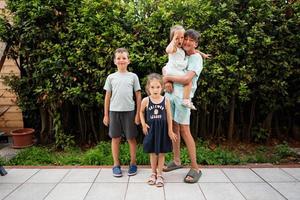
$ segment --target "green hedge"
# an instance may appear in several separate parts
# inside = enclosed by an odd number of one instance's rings
[[[142,84],[145,76],[151,72],[160,72],[167,60],[164,50],[168,42],[169,28],[175,24],[182,24],[186,29],[193,28],[201,32],[200,50],[214,55],[211,60],[206,60],[194,101],[199,110],[193,113],[191,128],[194,136],[204,138],[252,140],[263,142],[274,136],[281,138],[291,137],[300,138],[299,127],[299,84],[299,67],[300,37],[299,2],[282,0],[278,1],[252,0],[243,1],[231,0],[220,1],[216,0],[192,0],[188,1],[174,0],[157,1],[151,0],[136,1],[132,0],[115,1],[101,0],[7,0],[8,8],[13,16],[10,24],[4,16],[0,17],[0,38],[10,45],[9,57],[20,59],[21,78],[13,77],[6,81],[18,95],[19,104],[24,112],[26,126],[34,127],[40,133],[39,138],[42,143],[56,142],[57,146],[62,148],[72,144],[74,139],[78,143],[94,143],[107,139],[107,129],[102,125],[103,99],[103,85],[108,74],[116,71],[112,59],[114,50],[119,47],[129,48],[131,63],[129,69],[138,74]]]

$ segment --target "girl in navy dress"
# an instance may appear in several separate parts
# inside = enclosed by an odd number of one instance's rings
[[[146,91],[149,96],[144,98],[141,103],[140,115],[143,131],[145,137],[143,142],[144,150],[145,152],[150,154],[150,161],[151,165],[152,173],[148,180],[148,185],[155,185],[161,187],[165,184],[162,176],[162,170],[164,165],[165,159],[165,153],[172,152],[172,140],[176,140],[176,136],[173,132],[172,127],[172,119],[171,114],[170,101],[163,96],[161,94],[163,87],[163,83],[162,76],[155,73],[151,73],[147,78]]]

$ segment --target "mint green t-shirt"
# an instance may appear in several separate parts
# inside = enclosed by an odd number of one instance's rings
[[[109,75],[106,80],[104,87],[104,91],[105,90],[113,93],[112,94],[110,101],[110,106],[109,110],[112,111],[119,111],[117,112],[126,111],[131,111],[135,110],[135,103],[133,97],[135,91],[141,90],[141,89],[138,77],[135,73],[129,72],[122,73],[118,72]]]
[[[195,92],[197,88],[197,81],[203,68],[203,60],[200,54],[196,53],[189,56],[186,56],[188,60],[187,69],[187,71],[194,71],[195,73],[195,75],[192,80],[192,90],[190,94],[190,98],[193,98]],[[174,95],[180,98],[183,98],[183,92],[184,88],[182,84],[176,83],[174,83],[173,86],[173,95]]]

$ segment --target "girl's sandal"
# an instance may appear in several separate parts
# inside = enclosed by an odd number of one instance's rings
[[[156,181],[156,173],[152,173],[147,182],[149,185],[155,185]]]
[[[164,177],[163,179],[162,175],[157,175],[156,184],[157,187],[163,187],[164,185]]]

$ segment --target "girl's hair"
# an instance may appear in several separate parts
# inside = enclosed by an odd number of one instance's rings
[[[115,58],[117,53],[126,53],[128,58],[129,58],[129,53],[127,49],[125,48],[119,48],[115,50],[114,55],[114,60]]]
[[[147,81],[145,89],[146,89],[146,92],[149,96],[150,94],[149,90],[149,86],[151,82],[151,81],[156,80],[158,80],[163,88],[163,80],[161,75],[156,73],[152,73],[147,76]]]
[[[184,26],[179,25],[175,25],[171,27],[170,30],[170,38],[171,42],[174,36],[175,32],[180,30],[184,31],[186,30],[182,27]]]

